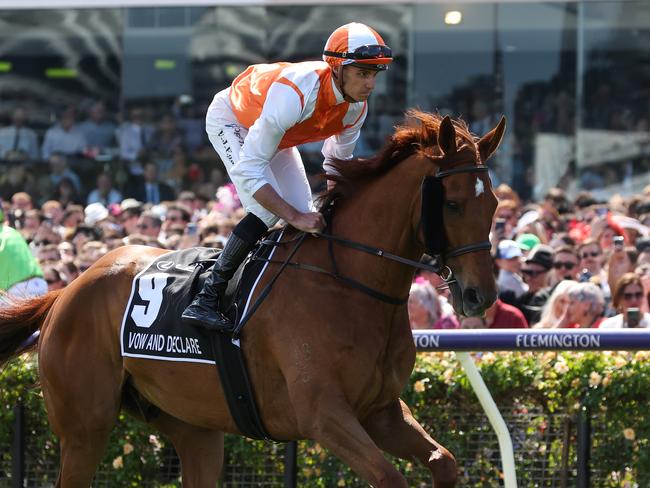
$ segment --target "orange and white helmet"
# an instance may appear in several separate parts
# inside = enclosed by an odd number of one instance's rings
[[[333,67],[341,65],[356,65],[377,70],[386,70],[393,59],[390,47],[386,46],[382,38],[375,30],[364,24],[353,22],[337,28],[330,36],[326,43],[323,53],[323,60]]]

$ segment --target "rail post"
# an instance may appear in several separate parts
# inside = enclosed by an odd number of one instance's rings
[[[24,407],[21,403],[13,407],[14,416],[13,427],[13,436],[11,449],[12,457],[12,488],[23,488],[24,484],[25,466],[24,458],[25,448],[25,438],[24,434],[25,430]]]

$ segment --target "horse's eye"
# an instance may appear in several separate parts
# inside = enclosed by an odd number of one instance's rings
[[[460,205],[457,202],[453,201],[447,201],[446,204],[447,209],[453,211],[457,211],[460,209]]]

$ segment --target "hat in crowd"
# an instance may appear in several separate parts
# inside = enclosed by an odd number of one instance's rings
[[[543,267],[547,270],[549,270],[553,267],[554,257],[554,252],[553,248],[547,245],[543,244],[539,244],[532,248],[525,260],[526,263],[532,263],[537,264]]]
[[[121,202],[120,207],[122,211],[134,208],[138,208],[142,207],[143,203],[133,198],[126,198]]]
[[[537,210],[529,210],[522,215],[518,220],[517,224],[514,231],[518,231],[523,229],[527,226],[535,222],[539,219],[540,215]]]
[[[516,241],[524,250],[529,251],[537,245],[541,243],[539,237],[534,234],[526,233],[517,237]]]
[[[107,208],[101,203],[95,202],[85,207],[84,214],[85,215],[84,222],[86,225],[93,226],[98,222],[108,217],[109,213]]]
[[[503,240],[498,243],[496,258],[499,259],[510,259],[520,257],[523,255],[521,246],[516,242],[512,240]]]

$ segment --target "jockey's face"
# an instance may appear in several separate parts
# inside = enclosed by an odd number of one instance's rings
[[[343,70],[343,90],[346,96],[356,102],[359,102],[367,100],[375,87],[378,71],[373,69],[364,69],[353,66],[346,66]]]

